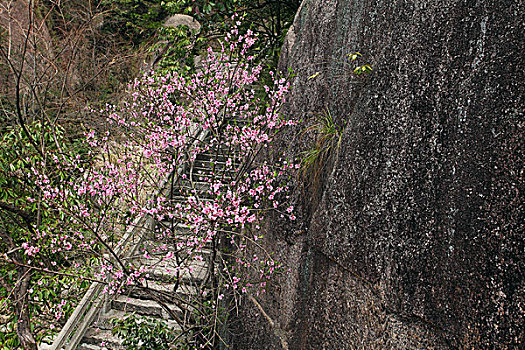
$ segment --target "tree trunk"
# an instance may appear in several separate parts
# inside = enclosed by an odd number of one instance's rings
[[[36,341],[32,333],[31,328],[29,308],[29,296],[28,291],[32,273],[27,267],[18,267],[18,275],[19,281],[15,288],[15,294],[16,298],[15,305],[15,309],[18,321],[17,324],[17,334],[24,350],[37,350],[37,346]]]

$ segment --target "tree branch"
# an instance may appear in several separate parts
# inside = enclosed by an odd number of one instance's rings
[[[248,298],[257,308],[268,322],[273,330],[274,331],[274,335],[278,337],[280,339],[283,350],[289,350],[288,340],[287,342],[288,335],[285,331],[281,329],[279,325],[267,314],[263,308],[258,302],[252,295],[248,295]]]
[[[24,210],[7,203],[0,201],[0,208],[8,211],[17,215],[23,219],[26,223],[30,223],[34,221],[34,217],[30,214],[32,213],[27,212]]]
[[[97,283],[108,284],[108,282],[86,277],[73,274],[59,272],[57,271],[53,271],[45,268],[41,268],[21,263],[20,263],[16,261],[3,258],[1,258],[0,261],[4,261],[4,262],[13,264],[17,266],[24,267],[29,269],[38,271],[50,274],[62,276],[71,277]]]

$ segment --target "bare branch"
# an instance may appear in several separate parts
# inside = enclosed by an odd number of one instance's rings
[[[253,295],[248,295],[248,299],[254,304],[268,322],[270,326],[273,330],[275,335],[280,339],[283,350],[287,350],[289,349],[288,340],[288,333],[283,330],[280,327],[266,312]]]

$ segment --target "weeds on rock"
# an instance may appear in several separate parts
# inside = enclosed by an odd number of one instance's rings
[[[334,121],[330,111],[327,107],[322,114],[316,116],[316,123],[306,129],[301,133],[314,132],[316,140],[313,147],[303,152],[301,162],[300,174],[303,180],[315,188],[320,184],[320,176],[324,167],[330,159],[335,149],[336,153],[339,148],[345,127],[338,126]]]
[[[316,114],[314,124],[303,130],[302,134],[313,132],[315,140],[314,146],[302,153],[301,168],[299,173],[302,178],[303,182],[311,186],[315,190],[320,184],[320,178],[323,170],[334,154],[334,149],[336,153],[339,149],[343,132],[347,124],[341,127],[335,123],[332,115],[329,109],[326,108],[321,114]],[[344,62],[345,66],[352,65],[352,72],[357,75],[372,73],[373,69],[370,64],[361,64],[358,61],[362,54],[357,52],[347,54],[348,60]],[[314,79],[320,75],[320,71],[308,77],[308,80]]]

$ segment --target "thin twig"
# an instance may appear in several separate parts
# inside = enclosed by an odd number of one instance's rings
[[[51,274],[62,276],[77,278],[88,281],[101,283],[104,284],[108,284],[108,282],[103,281],[87,277],[72,274],[59,272],[57,271],[53,271],[45,268],[41,268],[21,263],[18,262],[13,260],[3,258],[2,257],[0,261],[4,261],[4,262],[13,264],[21,267],[25,267],[30,269],[39,271]]]

